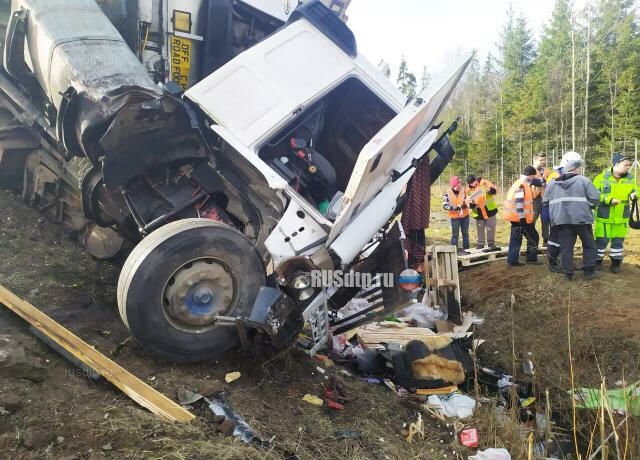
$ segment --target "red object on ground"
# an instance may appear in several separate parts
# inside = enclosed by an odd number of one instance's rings
[[[328,407],[332,409],[341,410],[345,409],[344,408],[344,405],[333,400],[328,398],[325,398],[325,401]]]
[[[460,432],[460,441],[464,446],[472,448],[477,448],[479,444],[479,436],[477,430],[474,428],[470,429],[465,429]]]

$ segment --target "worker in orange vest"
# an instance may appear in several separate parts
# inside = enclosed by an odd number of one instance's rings
[[[542,213],[542,199],[544,195],[546,184],[549,180],[549,176],[553,171],[546,167],[546,157],[545,153],[541,152],[534,156],[532,163],[537,172],[536,178],[544,181],[542,186],[531,185],[532,190],[534,209],[534,227],[536,224],[538,219],[540,217],[542,234],[543,246],[547,246],[547,242],[549,237],[550,225],[548,216]]]
[[[495,237],[497,222],[496,216],[498,212],[495,196],[497,192],[497,187],[488,180],[477,176],[475,174],[471,174],[466,177],[467,187],[467,196],[466,200],[471,210],[471,214],[474,218],[476,222],[477,234],[477,249],[483,249],[483,252],[497,251],[501,249],[495,245]],[[486,232],[486,240],[488,247],[484,250],[485,242],[485,230]]]
[[[537,252],[539,237],[534,224],[534,216],[533,195],[531,185],[542,185],[541,179],[536,178],[537,172],[533,166],[528,166],[524,168],[521,176],[511,187],[508,192],[504,206],[504,218],[511,222],[511,228],[507,261],[509,266],[522,266],[518,259],[519,259],[523,235],[527,241],[526,259],[528,263],[538,263]]]
[[[450,244],[456,246],[459,254],[467,254],[467,249],[469,249],[469,207],[466,201],[466,191],[457,175],[450,178],[450,188],[443,194],[443,207],[447,212],[451,222],[452,235]],[[462,251],[458,247],[458,238],[461,231],[462,235]]]

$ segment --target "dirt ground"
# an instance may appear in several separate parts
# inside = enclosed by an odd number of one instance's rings
[[[44,311],[86,341],[155,388],[174,399],[180,387],[199,391],[212,386],[222,387],[232,406],[264,440],[273,440],[269,448],[248,446],[215,432],[212,425],[200,417],[188,426],[166,423],[138,406],[107,382],[93,382],[29,332],[26,323],[4,308],[0,308],[0,348],[24,350],[24,359],[12,366],[0,368],[0,405],[11,413],[0,416],[0,458],[160,458],[175,459],[224,458],[338,458],[342,459],[433,458],[456,458],[455,452],[467,452],[450,435],[452,429],[437,421],[428,421],[427,439],[408,445],[400,435],[403,423],[415,421],[418,411],[414,403],[397,397],[386,387],[343,376],[349,394],[356,398],[341,412],[309,405],[301,400],[306,393],[321,396],[324,377],[339,372],[339,368],[329,369],[324,376],[316,370],[317,363],[296,349],[277,357],[254,359],[235,354],[219,362],[175,366],[153,359],[133,342],[118,346],[129,336],[117,313],[115,290],[119,265],[93,260],[76,242],[75,237],[8,193],[0,191],[0,283]],[[348,429],[360,433],[360,440],[336,439],[336,432]],[[242,378],[228,385],[224,383],[224,374],[240,370]]]
[[[340,367],[329,369],[324,376],[316,370],[317,363],[296,349],[271,358],[249,358],[236,353],[222,361],[178,366],[154,360],[128,338],[128,333],[118,317],[115,294],[119,264],[93,260],[76,242],[75,237],[8,193],[0,191],[0,283],[20,295],[155,388],[174,399],[180,386],[199,391],[212,386],[222,387],[233,408],[266,440],[272,440],[271,447],[249,446],[216,433],[204,416],[187,425],[168,424],[142,409],[106,381],[93,382],[30,333],[26,324],[4,308],[0,308],[0,349],[24,350],[23,357],[12,367],[0,368],[0,404],[9,414],[0,415],[0,456],[11,458],[301,458],[380,459],[395,458],[466,458],[470,452],[452,439],[452,428],[426,415],[426,438],[409,445],[399,436],[403,423],[416,420],[418,406],[383,387],[352,377],[343,377],[350,394],[357,397],[341,412],[302,403],[304,393],[319,395],[326,376],[339,372]],[[547,272],[544,266],[526,266],[519,270],[508,269],[502,261],[461,272],[464,305],[484,318],[475,335],[488,341],[478,349],[483,363],[516,370],[526,356],[535,361],[537,390],[551,389],[556,411],[566,415],[569,384],[566,309],[571,306],[571,327],[576,385],[600,385],[600,371],[612,386],[619,380],[634,381],[640,376],[639,301],[634,291],[640,268],[627,264],[619,277],[605,272],[600,279],[589,282],[579,279],[571,283]],[[522,447],[492,422],[486,407],[467,423],[480,429],[482,447],[506,446],[516,458]],[[442,211],[434,213],[429,239],[448,239],[448,223]],[[360,433],[360,439],[336,440],[336,431],[348,429]],[[637,262],[640,239],[633,235],[628,260]],[[224,385],[224,374],[238,370],[243,375],[238,381]],[[501,224],[499,234],[503,242],[507,226]]]

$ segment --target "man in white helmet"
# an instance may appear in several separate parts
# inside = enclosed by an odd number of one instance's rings
[[[562,271],[560,267],[560,245],[559,228],[551,225],[547,243],[547,257],[550,271],[556,273],[561,273]],[[564,168],[569,160],[574,160],[581,159],[581,156],[576,152],[571,151],[565,153],[561,158],[559,166],[553,166],[553,171],[546,177],[547,184],[553,180],[559,178],[564,172]],[[546,220],[550,221],[548,202],[543,203],[541,214],[546,217]]]
[[[595,277],[596,253],[595,240],[592,233],[592,225],[594,221],[593,209],[600,199],[600,193],[589,179],[582,175],[583,160],[578,153],[568,151],[561,163],[562,175],[549,183],[543,201],[548,204],[552,228],[555,227],[555,235],[559,239],[560,251],[562,255],[562,270],[570,281],[573,277],[573,251],[577,236],[581,239],[583,250],[583,269],[586,277]]]

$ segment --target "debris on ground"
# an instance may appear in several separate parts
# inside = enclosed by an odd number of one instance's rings
[[[240,378],[241,377],[241,373],[237,371],[233,372],[231,372],[226,374],[225,377],[225,381],[226,383],[230,383]]]
[[[461,444],[469,448],[477,448],[479,444],[479,435],[477,429],[473,428],[469,428],[461,430],[459,436]]]
[[[511,460],[511,456],[507,450],[503,448],[491,448],[476,452],[478,453],[469,457],[469,460]]]
[[[611,389],[599,388],[578,388],[572,393],[576,403],[576,407],[588,409],[601,409],[603,406],[609,410],[621,415],[625,415],[640,416],[640,381],[622,388]]]
[[[302,400],[308,403],[309,404],[317,406],[322,406],[324,403],[322,399],[314,395],[308,394],[308,393],[303,396]]]
[[[224,394],[212,399],[205,399],[209,408],[217,418],[216,420],[221,420],[220,416],[225,418],[217,425],[216,430],[228,436],[232,436],[239,439],[245,443],[258,443],[265,446],[265,443],[255,432],[243,418],[235,412],[231,406],[224,397]]]

